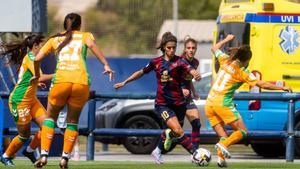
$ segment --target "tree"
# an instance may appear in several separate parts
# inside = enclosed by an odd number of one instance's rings
[[[98,39],[98,41],[105,54],[114,55],[145,54],[155,54],[156,52],[155,46],[157,42],[157,36],[161,26],[166,19],[172,19],[173,6],[172,5],[173,0],[99,0],[96,7],[88,10],[84,15],[86,23],[83,23],[84,30],[92,32]],[[179,0],[179,19],[215,19],[218,14],[218,7],[220,3],[220,0]]]

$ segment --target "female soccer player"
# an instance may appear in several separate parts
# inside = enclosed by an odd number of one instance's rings
[[[182,82],[182,90],[185,97],[186,102],[186,115],[185,115],[188,119],[192,127],[191,140],[193,147],[193,153],[199,146],[199,135],[201,125],[200,120],[200,114],[197,107],[194,102],[192,98],[199,99],[199,95],[198,94],[195,90],[194,86],[192,82],[193,77],[189,73],[185,73],[183,76],[184,78]],[[195,58],[194,57],[197,50],[197,41],[189,36],[188,35],[185,39],[184,44],[184,49],[183,53],[181,57],[182,58],[188,63],[192,66],[193,69],[197,70],[199,63],[199,61]],[[165,133],[163,133],[160,138],[158,146],[154,151],[158,154],[162,151],[158,151],[158,149],[159,145],[164,143],[166,137]],[[166,143],[166,148],[170,147],[169,146],[167,142]],[[183,120],[180,125],[182,126],[183,124]]]
[[[287,87],[280,87],[264,81],[258,80],[256,78],[247,68],[252,55],[249,45],[243,45],[239,47],[234,47],[229,50],[230,54],[228,55],[222,52],[220,49],[225,44],[229,42],[234,39],[234,35],[229,34],[225,39],[219,42],[213,46],[211,50],[220,63],[220,69],[218,73],[215,81],[209,93],[206,103],[205,109],[206,115],[211,125],[214,129],[220,138],[220,141],[215,146],[218,152],[218,165],[221,167],[226,167],[227,165],[225,158],[230,158],[230,154],[228,150],[228,147],[238,142],[247,136],[247,129],[239,113],[232,102],[235,91],[245,82],[252,86],[257,86],[265,89],[274,90],[281,90],[291,92],[292,90]],[[233,127],[234,132],[228,136],[226,131],[224,128],[224,123]]]
[[[90,48],[92,51],[104,66],[104,73],[109,75],[110,81],[113,77],[113,72],[103,54],[97,47],[92,34],[88,32],[80,32],[81,24],[81,16],[75,13],[71,13],[65,16],[63,25],[66,31],[50,37],[50,38],[42,48],[35,58],[35,77],[31,81],[35,81],[39,74],[37,70],[39,66],[38,62],[42,60],[48,53],[55,52],[57,59],[57,65],[51,88],[48,97],[48,102],[46,118],[42,127],[41,150],[41,157],[35,164],[36,167],[41,167],[46,165],[49,152],[54,132],[55,124],[59,113],[63,107],[67,104],[67,126],[64,135],[64,143],[62,157],[59,166],[62,168],[68,168],[68,161],[76,139],[78,135],[78,122],[80,115],[82,109],[89,97],[89,90],[90,80],[86,65],[86,58],[87,48]]]
[[[195,90],[194,86],[192,82],[193,77],[189,74],[184,75],[183,88],[183,93],[186,99],[187,103],[187,107],[186,116],[190,123],[192,127],[191,140],[192,140],[193,148],[194,152],[199,146],[199,137],[201,124],[200,121],[200,114],[197,107],[194,102],[193,98],[197,99],[201,99],[200,98],[198,94]],[[199,60],[194,57],[197,50],[197,41],[191,37],[187,36],[185,39],[184,44],[184,49],[183,53],[181,57],[185,59],[196,71],[199,65]]]
[[[17,68],[18,74],[18,81],[14,89],[10,95],[9,100],[9,107],[12,114],[14,118],[17,128],[19,134],[14,138],[1,158],[2,163],[7,166],[15,166],[11,159],[14,155],[23,145],[30,137],[30,124],[32,120],[41,127],[43,122],[45,118],[46,111],[36,96],[37,87],[39,86],[38,82],[30,83],[30,80],[34,73],[33,62],[35,56],[41,48],[44,37],[41,35],[35,34],[31,34],[21,42],[17,43],[5,44],[0,45],[2,49],[1,54],[0,52],[1,57],[5,56],[9,56],[10,63],[15,64]],[[33,151],[40,145],[40,131],[38,131],[33,138],[30,143],[28,147],[22,152],[24,156],[28,157],[33,163],[36,161]],[[38,79],[41,81],[50,80],[52,77],[52,75],[43,75]]]
[[[162,37],[161,43],[158,47],[163,53],[163,55],[159,57],[152,59],[148,65],[142,69],[134,73],[124,81],[116,84],[113,87],[117,89],[123,87],[127,83],[131,81],[135,80],[139,78],[153,70],[156,74],[157,82],[158,83],[157,94],[155,102],[155,109],[158,116],[164,120],[167,125],[171,130],[166,130],[166,142],[169,142],[165,146],[166,149],[170,148],[171,139],[178,138],[180,143],[187,149],[192,153],[192,145],[189,137],[186,136],[180,124],[183,120],[185,115],[186,109],[186,102],[181,89],[182,78],[181,78],[184,72],[188,72],[197,80],[201,80],[200,74],[181,58],[175,55],[176,48],[177,42],[177,38],[169,32],[166,32]],[[161,151],[164,145],[159,144],[157,151],[154,151],[152,154],[157,164],[162,164],[163,162],[160,151]]]

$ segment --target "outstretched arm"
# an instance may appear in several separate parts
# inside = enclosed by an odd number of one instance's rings
[[[103,54],[99,49],[96,44],[94,40],[88,38],[87,37],[86,44],[91,50],[96,56],[99,60],[104,66],[104,72],[102,73],[107,74],[109,75],[110,82],[113,78],[113,73],[114,73],[111,69],[106,59]]]
[[[117,83],[114,85],[114,88],[117,89],[122,87],[127,83],[135,80],[143,76],[144,74],[143,69],[140,70],[135,72],[125,80],[123,82]]]
[[[211,49],[212,52],[214,53],[221,48],[227,43],[235,38],[235,36],[231,34],[228,34],[225,39],[222,40],[214,45],[213,46]]]
[[[39,82],[42,82],[51,80],[53,78],[53,74],[42,74],[39,79]]]
[[[269,90],[282,90],[288,92],[292,92],[292,89],[288,87],[285,87],[277,86],[271,83],[267,82],[266,82],[259,80],[256,85],[262,88]]]
[[[30,80],[31,83],[35,83],[34,82],[39,80],[40,76],[40,63],[41,61],[46,55],[41,49],[35,57],[34,62],[34,74],[32,78]]]
[[[200,73],[195,70],[196,69],[191,69],[193,70],[189,70],[191,71],[189,72],[193,77],[196,81],[200,81],[201,79],[201,75],[199,74]]]

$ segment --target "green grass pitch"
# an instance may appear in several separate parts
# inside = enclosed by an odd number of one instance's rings
[[[200,167],[195,165],[191,163],[171,163],[160,165],[156,165],[152,163],[146,162],[110,162],[88,161],[90,162],[83,161],[75,162],[71,161],[68,168],[75,169],[193,169],[200,168],[219,169],[216,164],[216,162],[212,162],[209,166],[205,167]],[[257,163],[251,162],[235,162],[229,163],[228,168],[233,169],[270,169],[279,168],[300,169],[300,163],[287,163],[283,162],[277,163],[268,163],[266,159],[266,163],[262,162]],[[26,169],[35,168],[28,161],[24,160],[14,160],[16,165],[15,169]],[[51,159],[45,169],[55,169],[59,168],[58,165],[58,161],[51,161]],[[0,168],[6,168],[1,163]]]

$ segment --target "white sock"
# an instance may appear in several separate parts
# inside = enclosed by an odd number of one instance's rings
[[[41,155],[45,155],[48,156],[48,154],[49,152],[45,150],[41,150]]]
[[[9,158],[5,152],[2,156],[4,158]]]
[[[63,152],[62,155],[62,157],[65,157],[69,159],[70,158],[70,154],[68,153]]]
[[[154,151],[156,151],[161,154],[161,150],[162,151],[159,147],[156,147]]]
[[[30,153],[34,151],[30,146],[27,146],[26,151]]]

